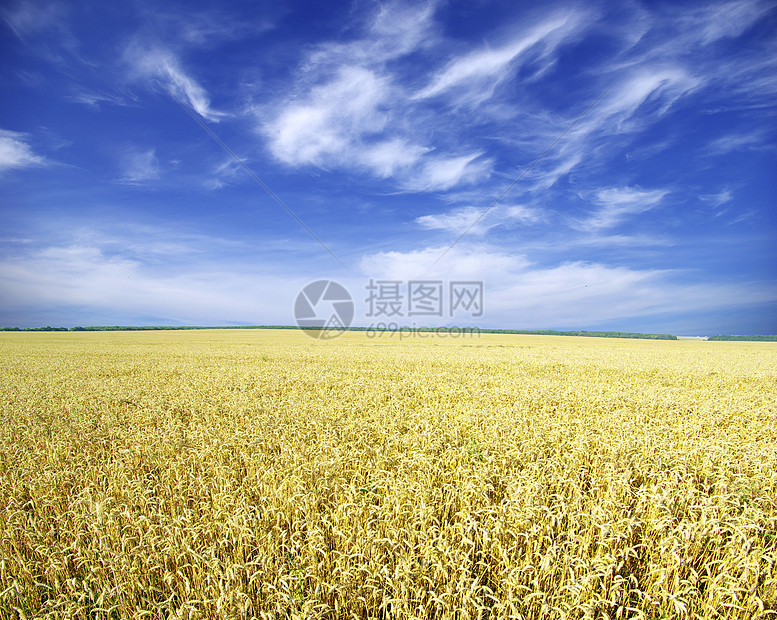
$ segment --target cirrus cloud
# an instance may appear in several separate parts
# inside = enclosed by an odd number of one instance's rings
[[[0,173],[6,170],[23,168],[33,166],[41,165],[45,163],[45,158],[34,153],[31,147],[25,140],[27,134],[1,129],[0,130]]]

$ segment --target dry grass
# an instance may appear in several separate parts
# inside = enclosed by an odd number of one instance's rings
[[[775,554],[777,550],[777,347],[771,343],[665,342],[484,335],[479,338],[370,339],[356,332],[323,344],[289,331],[206,331],[200,332],[0,334],[0,618],[51,618],[743,618],[777,617]]]

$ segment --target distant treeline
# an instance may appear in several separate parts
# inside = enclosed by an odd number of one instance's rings
[[[284,329],[284,326],[190,326],[94,326],[82,327],[78,326],[69,329],[69,331],[146,331],[169,330],[196,330],[219,329]]]
[[[717,335],[707,338],[711,341],[777,341],[777,335]]]
[[[405,333],[420,332],[459,333],[463,331],[470,333],[484,333],[507,334],[573,336],[667,340],[677,340],[676,336],[668,334],[659,334],[605,331],[520,330],[447,327],[414,328],[404,327],[393,329],[378,330],[370,327],[349,327],[349,331],[401,331]],[[70,328],[49,326],[34,328],[2,327],[0,331],[35,331],[52,332],[115,331],[145,331],[178,330],[229,329],[300,329],[294,326],[272,325],[262,325],[260,326],[218,326],[214,327],[204,326],[78,326]],[[710,339],[774,339],[774,336],[753,337],[743,336],[717,336]]]
[[[524,330],[448,327],[437,327],[419,328],[401,327],[381,330],[371,327],[349,327],[347,331],[402,331],[402,333],[422,332],[459,333],[465,331],[469,333],[517,334],[526,335],[545,335],[622,338],[661,340],[678,340],[676,336],[669,334],[660,334],[606,331],[595,331],[579,330],[575,331],[553,330]],[[0,327],[0,331],[29,332],[63,332],[102,331],[150,331],[228,329],[300,329],[296,326],[280,325],[234,325],[232,326],[95,326],[53,327],[49,326],[32,328]],[[710,341],[777,341],[777,335],[715,335],[706,339]],[[309,330],[317,328],[305,328]]]
[[[588,331],[584,330],[576,331],[542,330],[508,330],[494,329],[492,330],[481,330],[482,332],[493,333],[541,335],[577,336],[590,337],[621,338],[664,340],[677,340],[676,336],[669,334],[660,334],[606,331]]]
[[[378,330],[374,328],[350,327],[349,331],[400,331],[404,333],[421,332],[456,333],[463,332],[472,333],[535,335],[579,336],[592,337],[625,338],[664,340],[677,340],[676,336],[668,334],[657,334],[609,331],[591,331],[581,330],[573,331],[551,330],[520,330],[481,328],[473,327],[468,328],[458,327],[444,327],[418,328],[400,327],[393,329]]]
[[[65,327],[55,327],[45,326],[47,327],[29,328],[7,327],[0,327],[0,331],[23,331],[27,332],[31,331],[60,332],[66,332],[70,330]]]
[[[0,327],[0,331],[21,331],[25,332],[34,331],[58,332],[103,331],[148,331],[191,330],[222,329],[297,329],[286,326],[219,326],[215,327],[207,326],[76,326],[71,328],[61,327],[48,327],[29,328],[9,327]]]

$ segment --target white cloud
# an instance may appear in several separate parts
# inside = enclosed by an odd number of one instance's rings
[[[557,156],[551,158],[550,165],[537,174],[533,175],[532,191],[541,191],[551,188],[557,181],[571,172],[580,164],[583,159],[582,149],[578,150],[572,148],[560,147]]]
[[[214,167],[212,171],[212,175],[204,181],[204,185],[210,189],[219,189],[230,183],[234,183],[238,176],[244,173],[240,165],[233,158],[229,157],[220,164]]]
[[[398,176],[415,164],[430,149],[409,143],[403,138],[398,137],[366,146],[360,156],[361,162],[373,170],[375,174],[382,178],[386,178]]]
[[[474,153],[466,155],[450,157],[440,156],[426,158],[418,171],[412,171],[407,179],[403,184],[405,188],[415,191],[444,191],[464,183],[473,183],[487,177],[490,173],[492,161],[488,159],[481,159],[482,153]]]
[[[482,234],[488,231],[494,224],[489,225],[482,222],[475,223],[484,215],[485,209],[479,209],[475,207],[460,207],[445,213],[421,216],[416,218],[416,222],[422,227],[428,229],[444,230],[456,234],[460,234],[468,229],[474,235]]]
[[[618,246],[632,249],[650,246],[670,246],[676,244],[671,238],[646,235],[621,235],[599,234],[588,234],[578,238],[570,238],[565,241],[567,246],[600,246],[609,248],[618,247]]]
[[[346,43],[323,44],[305,59],[296,90],[257,112],[271,151],[279,160],[291,166],[312,165],[322,168],[361,169],[381,178],[391,178],[403,189],[413,191],[449,191],[461,184],[487,180],[499,162],[486,156],[471,132],[500,120],[500,137],[516,121],[516,132],[538,155],[576,119],[534,111],[531,102],[515,105],[507,119],[495,88],[521,72],[524,85],[556,61],[560,48],[595,27],[596,15],[576,9],[554,14],[526,28],[509,41],[460,54],[434,74],[405,75],[388,63],[408,53],[434,49],[438,55],[447,43],[436,33],[429,4],[419,11],[392,3],[367,29],[368,36]],[[673,57],[639,51],[619,58],[600,72],[615,83],[596,108],[589,112],[539,164],[530,177],[532,191],[545,191],[583,164],[591,163],[590,154],[614,135],[636,134],[667,114],[678,101],[706,85],[706,76],[693,74]],[[454,105],[444,115],[429,113],[431,98]],[[397,23],[405,24],[408,31],[397,46],[385,45],[397,32]],[[462,116],[456,106],[480,106],[478,114]],[[640,21],[640,33],[645,34],[650,28]],[[420,87],[411,86],[424,79],[426,84]],[[487,135],[498,131],[491,126]]]
[[[733,198],[733,194],[729,189],[725,189],[715,194],[707,194],[699,195],[699,199],[710,204],[714,207],[718,207],[732,200]]]
[[[180,37],[187,44],[199,46],[211,46],[226,41],[233,41],[248,36],[255,36],[273,29],[275,24],[265,11],[249,20],[242,20],[225,13],[223,6],[219,6],[217,9],[194,13],[188,10],[181,13],[173,13],[165,17],[178,32]]]
[[[151,316],[168,323],[197,324],[291,324],[294,298],[305,283],[326,275],[315,271],[281,272],[271,256],[251,261],[251,269],[245,269],[245,249],[235,248],[235,262],[223,258],[224,248],[217,239],[179,235],[171,237],[133,227],[115,238],[87,231],[71,242],[26,249],[0,259],[0,289],[4,291],[2,316],[35,317],[39,324],[147,324]],[[460,313],[453,317],[423,317],[429,325],[450,323],[509,328],[543,328],[584,327],[669,312],[688,313],[777,301],[777,288],[764,282],[710,283],[688,283],[681,272],[607,265],[577,261],[541,266],[529,262],[524,255],[484,244],[469,244],[452,248],[441,261],[435,263],[446,247],[429,247],[407,252],[391,251],[365,255],[359,263],[364,277],[338,278],[352,294],[357,309],[356,325],[368,325],[377,319],[365,316],[365,286],[370,278],[392,280],[429,279],[483,281],[485,314],[476,320]],[[218,253],[201,251],[221,247]],[[256,294],[271,290],[272,295]]]
[[[266,129],[270,142],[270,148],[276,157],[285,163],[295,165],[313,164],[324,167],[330,161],[337,164],[358,164],[359,152],[363,147],[362,140],[368,136],[377,134],[383,130],[386,122],[386,114],[379,109],[387,94],[387,81],[366,68],[350,66],[343,66],[331,81],[313,88],[303,101],[286,106]],[[384,161],[377,166],[383,170],[388,162]]]
[[[71,95],[67,97],[68,100],[83,104],[93,108],[98,109],[102,103],[109,103],[114,105],[123,106],[131,105],[133,99],[123,94],[122,95],[98,92],[90,91],[81,89],[75,92]]]
[[[684,281],[682,272],[653,269],[641,269],[575,261],[546,266],[533,265],[523,255],[505,252],[493,246],[483,245],[454,246],[439,263],[435,263],[446,248],[438,247],[406,252],[383,252],[363,257],[360,267],[368,278],[392,280],[427,279],[482,281],[484,285],[484,316],[476,321],[482,325],[518,328],[578,328],[591,325],[606,325],[614,320],[631,319],[665,313],[687,313],[708,311],[741,305],[777,302],[777,287],[771,287],[762,282],[716,283],[689,283]],[[440,318],[436,324],[444,324],[453,321],[468,323],[465,317],[445,317]]]
[[[773,4],[757,0],[732,1],[715,4],[709,4],[684,14],[681,20],[691,33],[698,37],[704,45],[709,44],[724,38],[735,38],[741,35],[749,28],[760,20],[766,13],[774,8]]]
[[[61,28],[67,13],[63,5],[58,2],[43,2],[23,1],[17,3],[13,9],[7,9],[2,12],[3,18],[19,38],[23,39],[31,35],[37,34],[52,28]]]
[[[531,208],[521,205],[501,205],[497,208],[499,216],[503,214],[506,219],[526,224],[532,224],[541,220],[543,216],[539,209]]]
[[[526,188],[533,192],[546,192],[562,178],[572,173],[581,165],[590,166],[602,157],[598,154],[621,146],[613,141],[614,137],[627,137],[637,135],[670,111],[675,102],[698,89],[703,80],[690,75],[683,68],[652,65],[648,63],[637,67],[617,67],[614,84],[600,94],[601,99],[593,108],[594,98],[577,106],[573,113],[565,118],[541,112],[523,114],[516,144],[535,158],[553,143],[553,148],[543,156],[526,180]]]
[[[207,120],[217,122],[226,114],[212,109],[209,97],[205,89],[201,86],[182,69],[179,59],[171,51],[159,46],[150,45],[146,42],[136,40],[126,48],[124,55],[125,61],[130,65],[132,77],[158,83],[175,98],[190,105],[198,114]]]
[[[26,51],[44,60],[53,66],[64,67],[74,59],[83,63],[84,59],[79,54],[80,43],[71,30],[72,8],[68,3],[55,0],[19,0],[12,3],[7,2],[0,5],[0,15],[14,33],[26,46]],[[43,79],[40,75],[28,74],[27,79],[31,84]],[[21,71],[17,66],[17,71]]]
[[[423,2],[409,2],[404,4],[399,2],[391,2],[382,4],[376,17],[370,28],[370,33],[367,39],[373,41],[373,45],[369,48],[370,54],[378,54],[386,60],[404,55],[425,44],[432,38],[434,29],[433,18],[438,0]]]
[[[592,201],[600,207],[587,218],[575,226],[583,230],[595,231],[615,227],[631,215],[636,215],[655,208],[667,194],[668,190],[644,190],[627,187],[601,189],[594,194]]]
[[[497,226],[514,226],[520,224],[533,224],[542,219],[538,210],[519,205],[505,206],[500,205],[488,210],[488,207],[479,208],[472,206],[458,207],[445,213],[421,216],[416,219],[416,223],[425,229],[446,231],[459,236],[466,231],[473,235],[482,235]]]
[[[159,176],[159,163],[155,153],[155,149],[141,150],[132,148],[125,151],[120,157],[123,174],[120,180],[125,183],[131,184],[135,184],[157,179]]]
[[[39,313],[41,308],[51,308],[52,321],[68,320],[83,324],[85,315],[96,315],[113,324],[121,316],[145,324],[149,317],[159,317],[167,322],[179,322],[184,324],[263,323],[289,323],[292,318],[290,308],[301,282],[278,276],[266,275],[270,270],[241,273],[222,265],[196,264],[178,274],[167,270],[162,274],[151,272],[139,261],[110,255],[93,246],[66,246],[47,248],[30,257],[0,261],[0,286],[4,291],[4,314],[15,313],[22,316],[33,310]],[[272,296],[257,295],[255,291],[274,291]],[[287,304],[277,304],[282,298]]]
[[[0,129],[0,172],[7,170],[44,164],[46,160],[42,157],[34,154],[31,147],[24,140],[26,134]]]
[[[400,133],[396,135],[391,123],[393,98],[396,92],[389,78],[375,70],[354,66],[341,66],[329,81],[311,88],[306,97],[283,106],[276,117],[266,122],[263,130],[269,139],[269,148],[278,159],[289,165],[314,165],[322,168],[341,167],[364,169],[381,178],[393,177],[403,189],[414,191],[439,191],[482,178],[490,172],[490,161],[479,159],[481,153],[447,156],[429,153],[432,149],[412,141]]]
[[[469,244],[450,248],[445,246],[433,247],[405,252],[394,251],[380,252],[364,256],[359,263],[360,270],[368,277],[377,279],[394,280],[428,279],[473,280],[482,280],[491,275],[496,279],[525,270],[529,263],[523,256],[509,254],[490,246]],[[444,260],[438,260],[444,255]]]
[[[740,150],[748,150],[764,148],[764,135],[748,133],[740,133],[738,134],[731,134],[723,136],[714,140],[706,147],[705,154],[712,155],[721,155]]]
[[[28,325],[97,324],[148,324],[152,317],[165,323],[218,325],[233,322],[247,324],[289,324],[293,322],[292,308],[295,295],[311,277],[326,277],[331,274],[305,272],[297,266],[277,263],[276,254],[290,244],[284,240],[269,240],[260,247],[235,240],[188,232],[184,226],[171,227],[152,222],[141,224],[133,221],[102,223],[102,228],[74,228],[68,220],[58,223],[57,240],[36,238],[0,257],[0,288],[3,292],[0,312],[5,320]],[[304,251],[294,248],[297,256]],[[6,238],[5,243],[19,241]]]
[[[726,38],[740,36],[770,9],[767,2],[734,1],[693,8],[676,5],[663,9],[639,10],[625,25],[611,24],[615,32],[622,32],[624,47],[608,61],[591,69],[591,84],[600,84],[602,97],[543,159],[529,177],[527,187],[531,191],[547,191],[563,178],[584,166],[590,171],[610,152],[619,150],[635,137],[646,134],[657,121],[664,119],[691,99],[716,101],[716,90],[724,94],[725,110],[755,110],[770,108],[777,92],[774,55],[766,53],[740,53],[734,56],[714,53],[706,47]],[[528,103],[515,114],[521,125],[516,125],[517,145],[537,155],[567,129],[598,93],[592,89],[586,99],[564,116],[550,114]],[[739,136],[732,135],[714,141],[704,152],[715,155],[729,150],[763,148],[763,135]],[[673,123],[661,136],[662,145],[674,144],[683,130]],[[640,149],[656,149],[656,136],[650,136],[647,145],[643,140]],[[718,107],[714,104],[704,112],[714,113]]]
[[[323,169],[340,168],[364,171],[377,177],[392,180],[404,191],[445,191],[457,185],[481,180],[490,174],[492,162],[473,149],[440,150],[424,143],[428,133],[424,126],[428,121],[415,111],[402,84],[404,77],[387,67],[387,62],[433,44],[433,2],[419,6],[391,3],[383,6],[366,30],[365,36],[350,42],[321,45],[305,59],[295,90],[266,108],[255,110],[260,122],[260,132],[267,138],[270,151],[280,161],[290,166],[313,165]]]
[[[437,1],[405,3],[395,1],[382,3],[365,28],[364,36],[348,42],[329,42],[319,45],[309,56],[302,65],[303,71],[313,75],[332,72],[345,65],[372,66],[382,66],[387,62],[401,57],[420,48],[433,46],[437,41],[433,19]]]
[[[592,124],[606,132],[617,131],[633,131],[634,127],[628,125],[629,120],[638,123],[648,119],[654,120],[667,112],[675,101],[691,92],[700,85],[701,80],[689,74],[681,67],[664,67],[647,65],[627,72],[616,87],[612,90],[593,116]]]
[[[555,15],[528,30],[512,41],[500,47],[478,50],[453,59],[431,82],[413,97],[417,99],[427,99],[454,91],[453,96],[457,104],[477,105],[491,98],[496,87],[515,72],[516,59],[525,54],[532,60],[537,60],[530,52],[539,53],[542,58],[554,52],[555,48],[570,37],[581,23],[581,16],[573,12],[562,15]],[[534,48],[541,43],[546,47],[540,51]]]
[[[576,125],[544,159],[533,173],[533,190],[546,190],[581,165],[589,166],[609,149],[622,147],[631,137],[642,134],[693,96],[708,96],[712,88],[719,88],[737,96],[732,99],[740,106],[765,105],[777,90],[777,81],[770,77],[774,72],[765,69],[774,61],[746,59],[721,59],[717,56],[706,62],[709,52],[699,52],[702,37],[708,42],[715,38],[714,31],[724,36],[723,20],[698,14],[692,9],[672,9],[660,20],[649,13],[642,12],[631,28],[637,33],[628,40],[628,46],[610,62],[599,66],[596,71],[603,92],[601,100],[578,121]],[[522,114],[523,130],[537,155],[575,121],[575,116],[584,110],[587,103],[580,105],[564,119],[537,112]],[[717,152],[723,149],[751,146],[749,139],[743,141],[723,139],[710,147]],[[676,137],[674,133],[662,134],[662,144],[671,143]],[[735,12],[742,17],[746,12],[741,5]],[[741,23],[737,22],[730,32],[740,31]],[[696,54],[693,64],[686,62],[690,54]],[[587,99],[592,102],[596,94],[595,90]],[[653,139],[645,148],[655,148]],[[716,30],[712,25],[717,23],[722,30]],[[717,5],[725,13],[725,4]]]

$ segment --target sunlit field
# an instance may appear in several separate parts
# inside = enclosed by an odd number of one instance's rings
[[[777,346],[773,343],[666,341],[503,335],[376,337],[354,332],[324,343],[292,330],[212,330],[170,332],[0,333],[0,618],[646,618],[776,618],[777,612]]]

